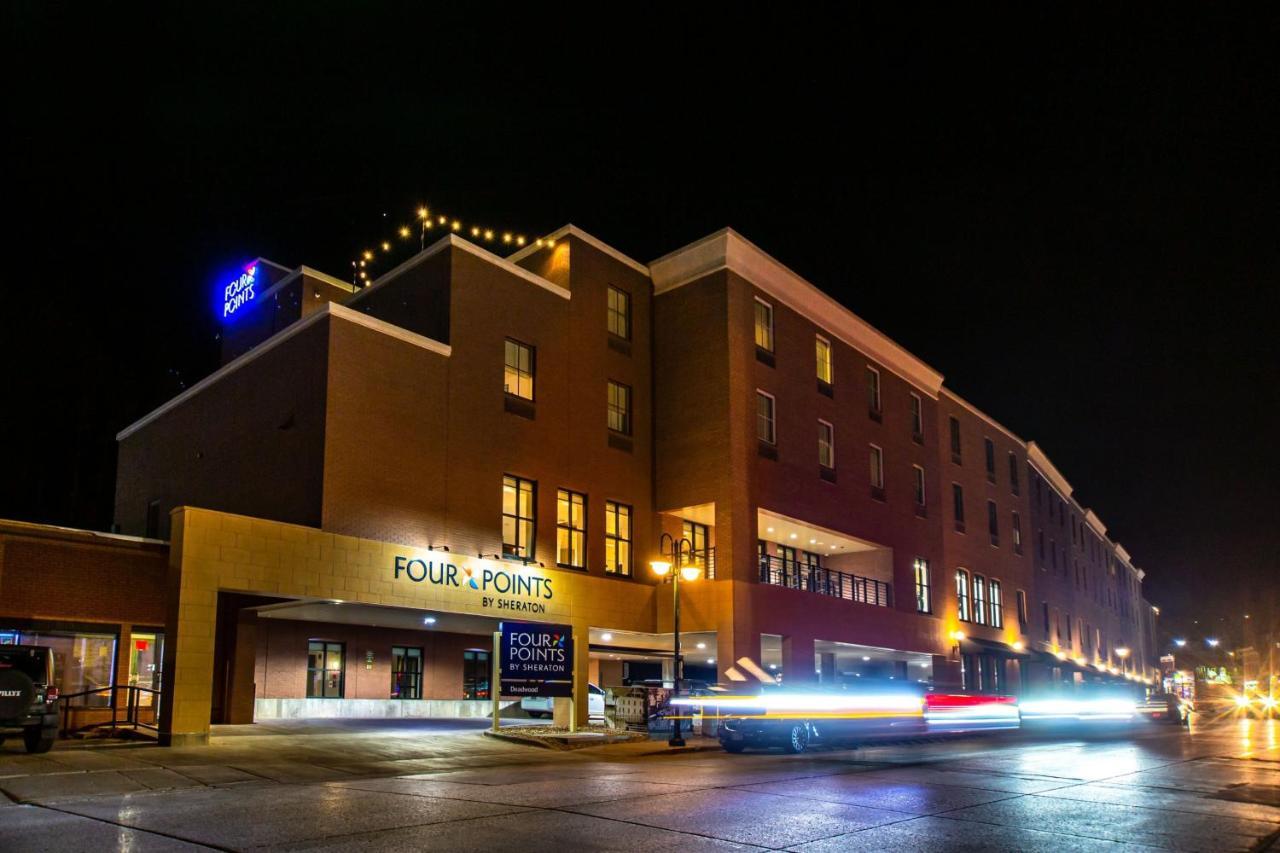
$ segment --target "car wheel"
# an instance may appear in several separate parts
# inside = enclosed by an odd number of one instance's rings
[[[48,730],[37,726],[24,729],[24,744],[28,753],[36,754],[48,752],[53,745],[56,733],[54,730]]]
[[[721,743],[724,750],[733,754],[740,754],[745,750],[746,745],[742,743]]]
[[[804,752],[808,745],[809,735],[807,726],[802,723],[797,723],[792,726],[788,733],[784,748],[789,753],[796,754]]]

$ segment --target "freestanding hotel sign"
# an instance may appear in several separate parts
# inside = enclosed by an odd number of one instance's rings
[[[500,695],[509,696],[569,697],[573,696],[574,644],[571,626],[563,625],[503,621],[500,627]]]

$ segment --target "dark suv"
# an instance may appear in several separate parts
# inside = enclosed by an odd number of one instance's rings
[[[57,707],[58,689],[53,683],[53,654],[50,648],[38,646],[4,645],[0,647],[0,743],[6,734],[16,729],[21,729],[27,752],[33,753],[47,752],[52,746],[57,735],[58,719]]]

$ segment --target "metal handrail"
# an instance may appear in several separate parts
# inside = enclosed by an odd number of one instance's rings
[[[770,555],[760,555],[759,560],[759,578],[761,583],[796,589],[876,606],[892,607],[892,584],[885,582],[794,560],[789,560]]]
[[[101,726],[110,726],[113,732],[119,727],[130,726],[135,730],[140,728],[158,732],[159,726],[139,721],[140,697],[145,693],[158,698],[152,706],[158,716],[161,690],[135,685],[111,685],[59,696],[59,700],[62,719],[61,736],[66,738],[70,731],[70,716],[73,711],[94,710],[111,710],[111,719],[85,728]],[[110,703],[104,706],[93,706],[85,704],[75,705],[70,701],[77,699],[109,692]],[[125,692],[124,717],[120,716],[119,691]]]

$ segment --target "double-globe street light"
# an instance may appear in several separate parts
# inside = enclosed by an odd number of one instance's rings
[[[659,559],[650,562],[652,571],[661,578],[676,570],[672,575],[673,597],[673,656],[674,660],[673,699],[679,695],[682,675],[682,662],[680,640],[680,583],[681,577],[690,582],[697,580],[702,575],[702,569],[697,565],[683,565],[685,554],[692,558],[695,553],[693,546],[688,538],[674,538],[671,534],[663,532],[659,542]],[[667,744],[672,747],[681,747],[686,744],[682,736],[682,722],[679,714],[673,714],[673,733]],[[663,559],[669,554],[671,560]]]

